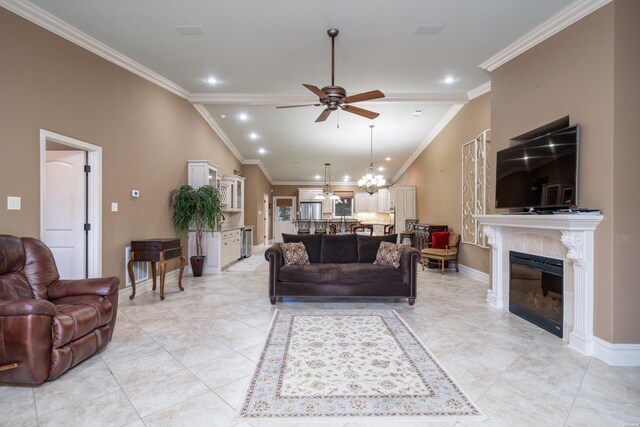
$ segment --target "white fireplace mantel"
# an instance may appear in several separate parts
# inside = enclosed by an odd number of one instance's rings
[[[516,234],[529,234],[545,236],[560,242],[567,251],[565,257],[571,263],[573,271],[573,295],[569,328],[567,338],[570,346],[586,355],[593,355],[593,296],[594,246],[594,230],[604,217],[600,214],[584,213],[576,214],[540,215],[477,215],[473,217],[482,225],[489,244],[492,249],[491,288],[488,292],[488,302],[501,309],[508,309],[508,266],[504,265],[505,253],[509,248],[505,243],[507,237]]]

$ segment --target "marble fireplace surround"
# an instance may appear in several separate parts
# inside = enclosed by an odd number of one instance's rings
[[[588,214],[561,214],[557,215],[477,215],[473,217],[482,225],[492,250],[491,283],[487,298],[490,303],[498,308],[509,310],[509,250],[563,260],[564,275],[563,316],[563,339],[573,348],[583,354],[594,355],[593,316],[594,254],[594,230],[603,219],[602,215]]]

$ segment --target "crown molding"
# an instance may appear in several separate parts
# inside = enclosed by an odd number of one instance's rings
[[[200,104],[193,104],[194,107],[214,131],[221,139],[223,142],[240,162],[243,163],[245,160],[242,155],[226,134],[204,106]]]
[[[317,188],[322,189],[324,184],[323,182],[313,181],[274,181],[271,185],[297,185],[317,187]],[[342,181],[338,182],[331,182],[332,187],[341,186],[357,186],[357,182],[347,182]]]
[[[273,185],[273,178],[264,164],[261,159],[246,159],[241,163],[244,165],[257,165],[266,177],[270,183],[271,184]]]
[[[472,100],[491,91],[491,81],[488,81],[483,84],[482,84],[475,88],[467,92],[468,100]]]
[[[148,68],[129,58],[58,18],[30,2],[17,0],[0,0],[0,6],[73,43],[103,58],[164,89],[185,99],[189,98],[190,92]]]
[[[414,152],[393,177],[392,182],[395,183],[399,178],[408,168],[413,162],[427,147],[438,135],[444,128],[456,115],[462,108],[466,104],[456,104],[451,107],[425,139],[422,143]]]
[[[502,50],[478,66],[481,68],[491,72],[502,65],[521,54],[579,20],[610,2],[612,0],[581,0],[566,7]]]
[[[318,103],[318,98],[312,95],[302,94],[271,94],[249,93],[192,93],[188,98],[189,102],[196,104],[235,105],[282,105],[307,103],[311,104]],[[381,99],[361,102],[358,104],[401,103],[443,103],[447,104],[464,102],[468,101],[468,94],[460,92],[452,92],[448,93],[388,93]]]

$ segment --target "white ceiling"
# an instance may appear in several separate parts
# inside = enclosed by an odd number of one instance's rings
[[[324,162],[331,162],[333,181],[341,181],[346,174],[354,182],[364,173],[369,161],[370,124],[374,124],[374,164],[385,168],[383,174],[390,180],[429,136],[451,108],[468,100],[467,92],[487,82],[490,76],[479,65],[563,9],[590,0],[323,0],[183,0],[179,1],[137,0],[88,1],[84,0],[32,0],[33,4],[192,93],[191,102],[201,102],[244,160],[261,160],[274,182],[313,182],[316,174],[324,175]],[[318,101],[300,84],[307,83],[322,87],[330,84],[330,39],[325,32],[330,28],[337,28],[335,81],[351,94],[377,89],[388,95],[384,101],[356,104],[381,114],[373,121],[343,112],[333,114],[323,123],[313,123],[323,107],[278,109],[274,106]],[[443,31],[434,35],[413,35],[416,25],[444,24]],[[205,31],[204,35],[183,36],[173,27],[181,25],[198,25]],[[214,75],[221,83],[211,86],[205,80]],[[448,74],[457,80],[449,86],[442,81]],[[236,119],[241,111],[250,117],[246,122]],[[410,114],[417,109],[423,112],[417,119]],[[251,131],[260,135],[255,141],[248,137]],[[264,148],[267,153],[259,154],[257,148]]]

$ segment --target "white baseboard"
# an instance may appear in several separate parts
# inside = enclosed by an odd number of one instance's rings
[[[465,275],[473,279],[481,282],[484,284],[490,284],[490,278],[489,274],[480,271],[464,265],[459,264],[460,273]]]
[[[152,278],[150,278],[136,283],[136,296],[137,296],[152,289],[152,285],[153,283]],[[179,271],[179,269],[176,269],[166,273],[165,278],[165,285],[170,280],[177,280]],[[128,286],[124,288],[119,290],[119,299],[121,300],[130,296],[132,291],[132,286]],[[159,292],[159,276],[156,280],[157,286],[156,290]]]
[[[593,356],[594,356],[608,364],[614,366],[640,366],[640,344],[615,344],[607,342],[595,336],[593,338]]]

